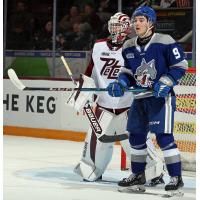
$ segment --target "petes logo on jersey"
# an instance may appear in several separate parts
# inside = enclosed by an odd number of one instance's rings
[[[144,87],[151,87],[153,83],[152,79],[153,81],[156,78],[157,72],[155,68],[155,60],[153,59],[149,62],[147,63],[145,59],[143,57],[141,64],[136,70],[136,75],[135,73],[134,77],[137,83],[137,85]]]
[[[127,55],[126,53],[126,58],[129,59],[134,58],[134,53],[128,53]]]
[[[100,59],[103,63],[104,61],[104,64],[102,68],[100,73],[102,76],[106,76],[108,80],[109,79],[116,79],[118,75],[120,67],[121,67],[119,63],[119,60],[117,60],[114,58],[104,58],[100,57]]]

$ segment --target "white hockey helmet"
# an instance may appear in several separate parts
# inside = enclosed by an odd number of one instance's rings
[[[129,16],[120,12],[118,12],[112,16],[108,22],[108,30],[111,35],[112,41],[114,43],[118,44],[122,44],[126,38],[129,33],[130,35],[131,31],[131,22]]]

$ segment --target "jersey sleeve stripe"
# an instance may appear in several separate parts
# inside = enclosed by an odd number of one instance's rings
[[[180,62],[176,64],[169,66],[170,68],[174,67],[178,67],[182,69],[187,70],[188,68],[188,64],[186,60],[185,59]]]

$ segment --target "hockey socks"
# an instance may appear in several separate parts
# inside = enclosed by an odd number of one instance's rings
[[[166,164],[169,175],[173,177],[174,176],[181,176],[181,162],[180,153],[178,149],[176,144],[174,143],[174,139],[173,134],[160,134],[156,136],[157,140],[158,143],[163,152],[165,163]]]

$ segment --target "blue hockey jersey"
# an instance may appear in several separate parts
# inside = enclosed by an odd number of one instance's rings
[[[131,76],[130,86],[135,85],[142,87],[148,88],[152,88],[156,82],[160,79],[161,76],[165,75],[169,76],[177,83],[185,73],[185,71],[188,67],[188,63],[185,59],[184,53],[181,47],[175,41],[171,36],[166,34],[154,33],[150,41],[146,45],[142,47],[137,44],[137,36],[128,40],[124,43],[123,48],[122,54],[125,62],[124,67],[121,68],[121,73],[129,74],[129,79]]]

